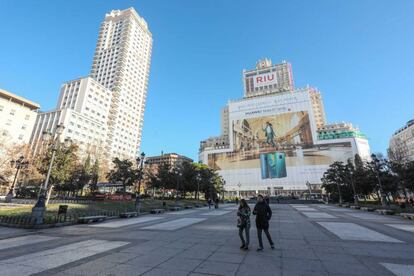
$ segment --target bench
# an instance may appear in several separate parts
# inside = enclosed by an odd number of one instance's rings
[[[85,223],[98,222],[106,220],[107,216],[87,216],[83,217],[79,217],[78,219],[78,223]]]
[[[400,216],[406,218],[406,219],[410,219],[414,220],[414,213],[400,213]]]
[[[362,209],[360,208],[362,207],[353,205],[349,207],[352,209]]]
[[[163,209],[152,209],[150,213],[153,214],[160,214],[165,212],[165,210]]]
[[[170,207],[169,210],[172,211],[180,211],[181,209],[181,207]]]
[[[375,208],[369,207],[361,207],[360,210],[365,211],[371,212],[375,211]]]
[[[185,209],[193,209],[193,206],[185,206]]]
[[[377,209],[376,212],[383,215],[392,215],[396,212],[395,211],[387,209]]]
[[[122,218],[126,218],[135,217],[139,215],[138,212],[123,212],[125,213],[120,213],[120,217]]]

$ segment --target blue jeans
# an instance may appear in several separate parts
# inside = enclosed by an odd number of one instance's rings
[[[249,232],[250,231],[250,227],[246,227],[246,226],[244,227],[239,227],[239,236],[242,242],[242,246],[243,245],[247,247],[249,246],[250,237]],[[246,238],[246,241],[244,238],[243,234],[243,230],[244,230]]]

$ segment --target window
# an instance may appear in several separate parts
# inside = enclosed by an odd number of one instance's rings
[[[23,134],[20,134],[18,138],[20,140],[22,140],[24,136]]]
[[[13,109],[10,111],[10,115],[15,115],[16,110],[14,109]]]
[[[0,112],[3,111],[4,107],[4,106],[1,105],[0,108]]]

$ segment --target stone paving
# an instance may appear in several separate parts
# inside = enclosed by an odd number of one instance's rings
[[[271,206],[274,214],[271,223],[271,233],[277,249],[271,250],[264,237],[265,248],[264,252],[256,252],[257,245],[256,230],[252,226],[250,250],[246,252],[239,249],[240,243],[236,226],[236,209],[234,205],[222,205],[219,210],[197,209],[178,212],[144,216],[136,218],[111,220],[100,224],[80,225],[40,230],[31,230],[0,228],[0,275],[111,275],[285,275],[393,275],[414,276],[414,225],[412,221],[323,205],[291,205],[282,204]]]

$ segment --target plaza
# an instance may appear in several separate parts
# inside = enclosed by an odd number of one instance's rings
[[[249,251],[239,250],[240,243],[236,226],[236,204],[222,204],[219,209],[211,210],[206,207],[175,212],[169,212],[158,215],[144,215],[136,218],[107,220],[101,223],[35,230],[0,228],[0,267],[1,275],[172,275],[402,275],[414,275],[414,222],[395,216],[385,216],[331,205],[311,204],[272,204],[273,216],[270,222],[270,229],[276,248],[271,250],[265,239],[265,251],[256,253],[257,238],[252,216],[251,242]]]

